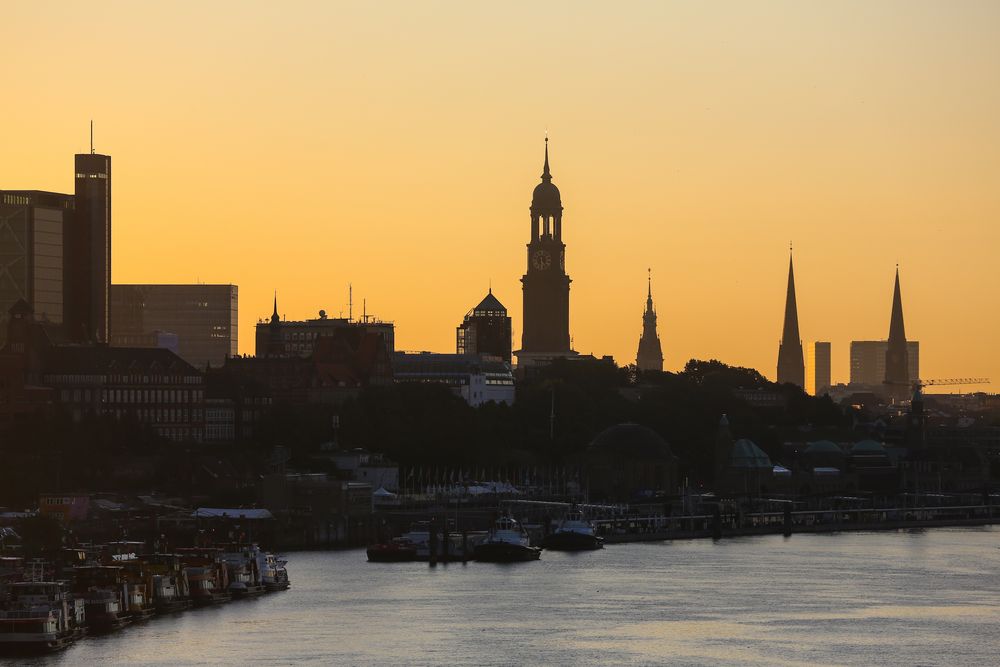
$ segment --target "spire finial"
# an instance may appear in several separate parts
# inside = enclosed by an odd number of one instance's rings
[[[647,269],[648,277],[648,297],[651,298],[651,267]]]

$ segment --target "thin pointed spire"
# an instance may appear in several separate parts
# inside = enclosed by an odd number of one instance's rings
[[[899,268],[897,263],[896,269],[889,335],[889,341],[897,340],[901,340],[905,341],[905,329],[901,299]]]
[[[552,177],[550,171],[548,149],[548,137],[546,132],[545,140],[544,163],[543,169],[543,173],[541,177],[543,181],[551,181]]]
[[[274,296],[274,303],[273,312],[270,320],[272,324],[276,324],[280,321],[280,317],[278,313],[277,304],[277,300],[276,291],[275,289]]]
[[[648,291],[647,295],[649,300],[651,300],[651,268],[647,268],[648,276]]]
[[[788,279],[782,337],[779,348],[777,371],[777,379],[779,383],[791,383],[804,388],[805,384],[805,377],[804,358],[798,324],[797,305],[794,281],[794,270],[791,244],[790,243]]]

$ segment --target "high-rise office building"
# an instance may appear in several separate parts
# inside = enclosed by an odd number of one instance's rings
[[[813,357],[813,388],[815,396],[820,396],[826,393],[831,386],[831,342],[816,341],[814,344]]]
[[[109,312],[111,273],[111,156],[92,153],[75,155],[75,212],[72,220],[66,227],[64,236],[65,244],[64,320],[67,333],[73,340],[103,342],[109,341]]]
[[[886,378],[886,354],[888,350],[888,341],[852,341],[850,347],[850,383],[855,384],[867,385],[873,387],[884,387]],[[919,369],[919,341],[906,341],[908,377],[913,381],[920,378]]]
[[[657,318],[651,294],[651,271],[648,280],[647,299],[643,319],[643,331],[638,345],[636,365],[639,370],[650,370],[663,371],[663,358],[661,346],[657,331]]]
[[[572,350],[569,328],[569,296],[571,280],[565,270],[565,245],[562,240],[562,208],[559,189],[552,183],[548,155],[548,140],[546,136],[542,181],[534,188],[530,210],[530,238],[527,247],[527,272],[521,279],[523,286],[523,325],[521,349],[516,353],[519,365],[526,366],[555,358],[577,356]]]
[[[511,320],[507,310],[492,293],[491,287],[488,294],[477,306],[467,313],[456,332],[456,349],[458,354],[472,354],[487,355],[499,357],[509,364],[511,363],[512,336]]]
[[[6,337],[6,319],[10,308],[19,300],[24,299],[39,320],[59,324],[63,322],[64,316],[63,292],[64,288],[64,229],[73,215],[74,201],[72,196],[42,191],[0,191],[0,344]]]
[[[782,337],[779,346],[777,369],[777,382],[794,384],[805,389],[805,368],[803,351],[799,331],[792,259],[790,255],[789,264],[785,311]]]
[[[119,284],[111,286],[111,344],[124,347],[161,347],[168,338],[162,334],[176,334],[176,350],[179,356],[197,368],[204,368],[206,364],[221,365],[225,359],[238,353],[238,287],[234,284]]]

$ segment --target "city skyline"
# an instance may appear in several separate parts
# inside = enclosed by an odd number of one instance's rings
[[[573,289],[570,329],[575,350],[632,361],[648,266],[657,271],[659,328],[667,370],[678,370],[689,358],[715,358],[773,375],[774,351],[781,334],[787,242],[795,241],[797,298],[802,339],[832,341],[834,382],[847,381],[849,341],[887,338],[894,266],[900,264],[908,336],[921,342],[924,377],[1000,376],[1000,362],[993,353],[1000,289],[990,251],[997,246],[996,135],[989,120],[1000,108],[993,86],[1000,60],[985,24],[996,18],[997,8],[971,4],[957,17],[920,4],[895,15],[884,6],[852,13],[785,6],[780,35],[747,35],[723,20],[703,46],[679,34],[720,17],[707,9],[645,7],[641,13],[674,41],[660,47],[644,22],[616,15],[605,29],[597,24],[609,16],[592,6],[579,14],[575,33],[540,9],[548,28],[508,26],[532,47],[453,35],[470,60],[461,66],[443,46],[406,62],[391,42],[409,43],[403,30],[412,8],[382,15],[364,8],[343,9],[361,30],[343,45],[302,46],[278,29],[260,58],[260,81],[281,99],[267,100],[241,77],[240,41],[223,35],[213,53],[193,44],[188,52],[157,41],[140,45],[127,29],[156,11],[118,11],[98,27],[105,56],[126,45],[135,58],[109,61],[109,77],[93,76],[79,89],[55,54],[26,63],[25,90],[44,102],[51,93],[32,84],[46,80],[64,101],[54,109],[14,109],[3,129],[6,159],[0,165],[0,188],[71,192],[70,155],[87,150],[87,122],[95,117],[95,149],[115,159],[113,283],[218,282],[241,286],[240,326],[245,332],[268,313],[275,288],[290,320],[347,310],[347,283],[371,313],[396,322],[399,349],[452,350],[454,321],[490,286],[511,307],[515,341],[522,332],[518,279],[523,271],[524,216],[537,178],[544,128],[551,130],[552,169],[562,192]],[[97,19],[71,7],[53,20],[51,36],[67,49],[92,36]],[[289,19],[262,9],[232,18],[238,28],[263,35],[268,21],[287,29]],[[209,12],[201,26],[184,25],[184,6],[175,14],[156,16],[192,38],[221,24],[223,15]],[[888,45],[855,22],[858,12],[900,22]],[[623,72],[608,71],[581,40],[605,34]],[[339,63],[350,50],[381,54],[362,80]],[[745,54],[763,92],[741,87],[726,67]],[[314,56],[334,56],[304,69],[330,85],[311,88],[301,74],[284,78],[281,65],[308,65]],[[429,91],[455,92],[452,107],[406,83],[406,74],[431,75]],[[823,72],[823,88],[808,83],[809,68],[784,61],[789,49]],[[761,23],[779,13],[778,5],[755,10],[733,7],[727,21],[745,12]],[[845,79],[866,56],[879,65],[870,79]],[[168,55],[205,58],[202,75],[170,62]],[[642,75],[670,80],[670,92],[641,86]],[[339,106],[333,88],[372,103]],[[482,9],[465,8],[449,21],[479,21]],[[0,28],[12,49],[24,44],[25,33]],[[527,57],[539,64],[520,81],[511,81]],[[608,85],[619,105],[598,104],[600,87]],[[328,26],[333,11],[316,6],[317,27]],[[495,90],[475,75],[476,66],[494,74]],[[28,24],[40,18],[24,6],[13,13]],[[843,43],[829,39],[837,26],[847,31]],[[243,336],[239,351],[252,353],[252,339]],[[920,52],[925,68],[905,56]],[[526,95],[543,103],[517,104]]]

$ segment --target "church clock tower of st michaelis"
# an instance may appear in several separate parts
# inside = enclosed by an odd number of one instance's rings
[[[549,361],[554,358],[575,356],[577,352],[572,351],[569,329],[569,299],[570,279],[565,270],[565,245],[562,240],[562,207],[559,189],[552,183],[548,155],[548,138],[546,137],[544,166],[540,184],[534,188],[530,210],[531,237],[527,246],[527,271],[521,280],[523,285],[523,325],[521,350],[516,352],[519,366],[528,366]]]

